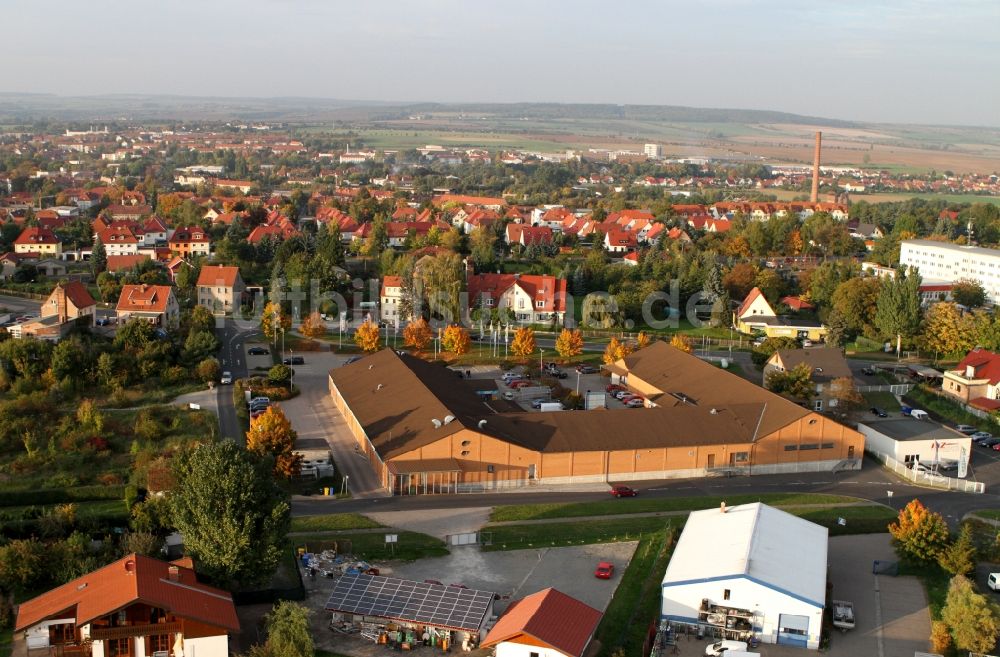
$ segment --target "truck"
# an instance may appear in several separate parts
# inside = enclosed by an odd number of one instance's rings
[[[855,621],[854,606],[852,602],[840,600],[832,600],[833,622],[833,626],[844,632],[855,627]]]
[[[543,402],[538,409],[542,412],[549,412],[560,411],[564,410],[561,402]]]

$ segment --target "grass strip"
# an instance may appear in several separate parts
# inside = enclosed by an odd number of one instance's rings
[[[354,513],[337,513],[335,514],[293,517],[291,521],[291,527],[290,531],[295,532],[335,531],[357,529],[366,529],[384,526],[362,515]]]
[[[611,499],[594,502],[507,505],[495,507],[491,513],[490,522],[514,521],[574,517],[579,517],[671,511],[686,511],[717,507],[724,501],[730,506],[754,502],[763,502],[773,506],[856,503],[859,499],[845,496],[807,493],[773,493],[769,494],[747,494],[670,498],[649,498]]]
[[[318,552],[328,549],[335,549],[343,553],[349,553],[359,558],[382,561],[395,559],[405,561],[411,561],[423,558],[444,556],[449,553],[443,540],[421,533],[388,529],[386,533],[395,533],[398,537],[398,542],[392,546],[385,543],[385,533],[371,533],[342,534],[335,537],[325,536],[296,536],[288,538],[297,547],[302,547],[311,552]]]

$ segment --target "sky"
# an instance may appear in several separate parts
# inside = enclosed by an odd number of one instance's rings
[[[121,93],[251,97],[299,96],[366,100],[453,102],[536,102],[650,104],[773,110],[856,121],[1000,126],[1000,1],[768,0],[232,0],[4,0],[5,29],[0,44],[0,91],[67,95]]]

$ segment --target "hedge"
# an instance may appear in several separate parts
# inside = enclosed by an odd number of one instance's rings
[[[72,502],[103,500],[124,500],[124,485],[118,485],[105,486],[99,485],[92,485],[54,489],[8,490],[0,490],[0,507],[57,504]]]

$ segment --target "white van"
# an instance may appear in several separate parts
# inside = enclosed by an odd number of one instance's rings
[[[988,577],[988,581],[987,583],[989,588],[994,591],[1000,591],[1000,573],[990,573]]]
[[[910,411],[910,416],[916,419],[921,420],[927,419],[928,415],[926,411],[919,409],[914,409]]]

